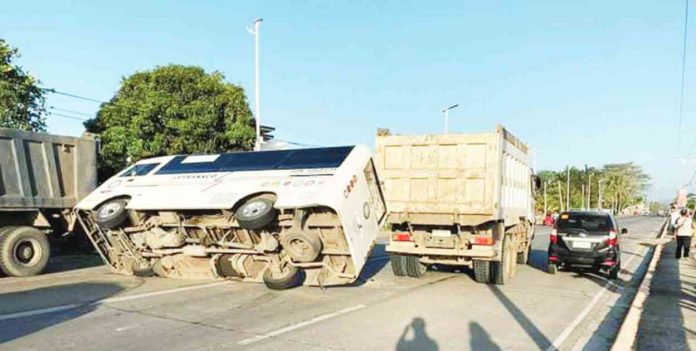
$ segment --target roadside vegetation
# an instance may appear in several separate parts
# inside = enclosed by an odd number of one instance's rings
[[[0,127],[11,128],[29,131],[45,131],[46,127],[45,118],[45,105],[44,91],[40,88],[38,80],[15,62],[20,56],[18,49],[11,46],[4,40],[0,38]]]
[[[542,189],[536,195],[536,201],[537,211],[542,212],[544,208],[544,184],[546,184],[546,202],[548,210],[567,210],[566,197],[568,193],[567,188],[568,174],[570,178],[570,209],[583,207],[590,208],[596,208],[600,207],[608,209],[613,209],[615,214],[628,207],[645,201],[644,194],[650,178],[641,167],[633,163],[607,164],[600,168],[591,167],[582,169],[574,167],[558,171],[543,170],[538,173],[542,183]]]

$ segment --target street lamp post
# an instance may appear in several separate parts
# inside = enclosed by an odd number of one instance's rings
[[[261,134],[261,122],[260,99],[260,67],[259,63],[260,59],[259,52],[259,31],[260,25],[263,20],[260,17],[253,22],[253,30],[247,28],[247,31],[253,35],[254,35],[255,47],[255,111],[256,137],[255,150],[260,150],[262,142],[263,142]]]
[[[441,111],[444,115],[444,133],[447,134],[448,132],[448,116],[449,110],[453,109],[459,106],[458,104],[455,104],[445,108]]]

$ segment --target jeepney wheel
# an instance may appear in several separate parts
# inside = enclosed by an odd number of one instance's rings
[[[107,202],[101,205],[95,212],[95,218],[99,227],[106,230],[116,228],[125,222],[128,218],[128,212],[126,208],[127,201],[120,199],[115,199]]]
[[[283,290],[288,289],[302,285],[304,278],[304,274],[299,269],[287,263],[285,266],[280,268],[280,271],[269,266],[265,271],[263,275],[263,281],[268,288],[274,290]]]
[[[503,285],[509,282],[514,275],[516,262],[515,258],[516,252],[515,245],[513,244],[513,240],[510,235],[505,235],[504,238],[501,251],[501,260],[497,261],[491,262],[491,274],[492,282],[497,285]]]
[[[274,201],[266,197],[256,197],[246,201],[246,202],[239,207],[235,213],[235,217],[239,225],[243,228],[249,230],[255,230],[263,228],[276,218],[276,209],[273,207]]]
[[[405,265],[406,271],[409,277],[418,278],[424,276],[427,271],[427,265],[421,263],[418,256],[407,255],[409,256],[404,256]]]
[[[473,260],[473,265],[474,275],[476,282],[485,284],[490,283],[490,261]]]
[[[392,254],[391,256],[390,254],[390,259],[393,272],[395,276],[406,276],[407,274],[405,266],[406,266],[405,261],[405,257],[404,255]]]
[[[32,276],[41,273],[48,262],[50,255],[50,246],[46,234],[32,227],[23,226],[17,227],[11,226],[0,229],[0,270],[7,276],[19,277]]]
[[[280,239],[283,247],[287,252],[293,261],[306,263],[309,262],[313,262],[321,252],[322,248],[322,241],[316,233],[290,230],[288,233],[283,234]]]

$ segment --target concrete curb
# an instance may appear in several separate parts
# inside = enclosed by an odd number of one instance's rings
[[[641,316],[644,305],[650,293],[650,288],[651,282],[656,270],[657,263],[659,262],[663,249],[664,243],[661,242],[667,232],[668,227],[666,221],[658,238],[658,242],[656,246],[652,248],[652,252],[648,251],[647,255],[652,254],[652,258],[644,275],[626,316],[622,323],[618,334],[610,351],[632,351],[637,335]]]

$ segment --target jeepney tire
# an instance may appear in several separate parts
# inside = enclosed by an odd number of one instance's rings
[[[107,202],[101,205],[94,213],[97,225],[102,229],[107,230],[115,228],[123,224],[129,217],[127,208],[126,210],[127,201],[122,199],[115,199]]]
[[[405,255],[404,259],[406,271],[409,277],[416,278],[421,278],[426,274],[427,270],[427,265],[421,263],[419,257],[411,255]]]
[[[266,226],[276,218],[276,210],[273,206],[275,201],[265,197],[256,197],[248,200],[237,209],[234,215],[240,227],[249,230],[257,230]]]
[[[531,250],[531,242],[529,246],[528,244],[525,249],[517,254],[517,263],[520,264],[524,265],[528,264]]]
[[[490,262],[488,261],[474,260],[473,263],[474,277],[477,283],[487,284],[490,283]]]
[[[293,261],[304,263],[314,262],[321,252],[322,250],[322,242],[319,236],[313,232],[291,230],[280,237],[281,244]]]
[[[137,262],[133,262],[132,267],[132,273],[134,276],[141,277],[151,277],[155,276],[154,268],[153,265],[149,265],[144,267],[140,266],[139,266]]]
[[[505,234],[501,251],[501,257],[500,261],[495,261],[491,262],[491,279],[494,284],[499,285],[503,285],[509,282],[514,274],[514,266],[517,262],[513,256],[515,252],[511,237]]]
[[[552,274],[552,275],[557,273],[558,269],[558,268],[557,264],[553,263],[548,263],[547,269],[547,273]]]
[[[0,269],[5,275],[16,277],[34,276],[42,272],[48,262],[50,255],[50,247],[47,235],[35,228],[26,226],[10,226],[0,230]]]
[[[405,255],[393,254],[391,256],[390,254],[390,259],[393,272],[395,276],[406,276],[407,274],[405,267],[406,266],[405,261]]]
[[[288,264],[281,270],[282,276],[274,276],[272,269],[270,267],[265,270],[263,276],[263,282],[269,289],[276,290],[283,290],[293,288],[302,285],[304,278],[304,272],[293,266]]]

